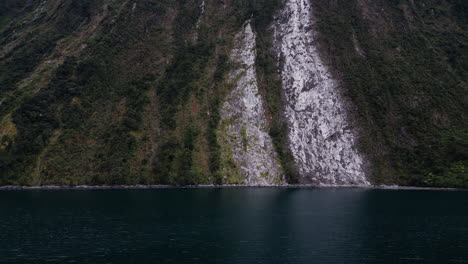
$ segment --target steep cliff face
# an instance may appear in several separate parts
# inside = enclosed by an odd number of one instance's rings
[[[468,158],[466,147],[468,142],[467,131],[467,73],[468,35],[466,22],[468,2],[459,0],[439,1],[394,1],[384,0],[328,1],[317,0],[311,1],[317,19],[318,39],[321,44],[321,51],[335,76],[338,76],[346,95],[356,107],[349,113],[354,114],[361,129],[359,146],[373,165],[371,180],[376,183],[428,186],[467,186],[468,173],[466,169]]]
[[[336,82],[321,58],[317,47],[316,30],[314,26],[314,18],[312,14],[312,9],[308,0],[288,0],[283,9],[275,20],[274,29],[274,46],[278,56],[278,61],[281,73],[285,99],[285,117],[289,125],[289,143],[303,182],[334,184],[368,184],[363,168],[363,158],[358,152],[356,146],[356,135],[347,118],[348,110]]]
[[[133,1],[91,0],[6,0],[0,7],[0,184],[38,185],[51,184],[222,184],[235,183],[264,185],[294,183],[367,185],[377,183],[428,186],[468,187],[467,91],[468,62],[467,1],[461,0],[286,0],[226,1],[208,0],[137,0]]]
[[[279,184],[284,183],[282,171],[269,134],[263,99],[259,93],[257,75],[255,67],[256,53],[256,37],[249,20],[241,32],[234,39],[234,48],[230,55],[233,70],[229,74],[228,81],[234,88],[229,94],[221,110],[220,141],[224,148],[222,159],[226,160],[233,159],[237,166],[234,171],[223,168],[222,172],[230,183],[258,184],[263,185]]]

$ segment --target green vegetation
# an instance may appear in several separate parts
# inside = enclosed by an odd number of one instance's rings
[[[2,116],[6,116],[9,111],[13,111],[13,119],[18,131],[14,144],[0,150],[0,184],[135,184],[144,180],[129,178],[133,154],[143,142],[145,138],[137,138],[131,134],[143,127],[142,116],[149,102],[146,93],[157,80],[160,70],[144,69],[137,66],[131,71],[121,65],[136,54],[127,51],[134,45],[145,40],[132,37],[144,32],[147,27],[140,25],[141,21],[133,19],[131,9],[126,9],[114,17],[107,17],[102,26],[106,33],[98,35],[93,40],[83,56],[79,59],[68,55],[64,63],[59,66],[45,87],[32,87],[26,91],[23,101],[13,100],[16,96],[7,94],[9,89],[2,89],[2,96],[7,100],[2,106]],[[8,88],[7,84],[17,82],[35,69],[41,61],[49,55],[42,47],[49,51],[54,48],[57,38],[46,43],[38,42],[39,48],[34,45],[19,44],[7,57],[9,62],[13,61],[16,68],[2,68],[0,80],[4,81],[2,87]],[[100,10],[96,6],[100,1],[88,1],[77,3],[73,1],[65,4],[57,19],[46,21],[41,26],[51,28],[60,36],[60,31],[86,30],[87,23],[91,23],[91,16]],[[146,11],[164,14],[164,9],[157,5]],[[157,60],[161,51],[156,49],[157,56],[149,56]],[[163,36],[149,36],[154,40]],[[15,81],[4,82],[12,79],[12,75],[16,77]],[[123,8],[115,5],[108,9]],[[45,38],[40,34],[37,39]]]
[[[277,61],[275,56],[271,50],[272,45],[271,41],[272,39],[271,32],[268,28],[273,18],[275,10],[281,9],[281,1],[259,1],[254,3],[254,7],[256,31],[258,35],[257,40],[257,57],[256,64],[259,81],[259,87],[266,101],[268,107],[268,111],[271,116],[271,121],[269,134],[272,137],[276,152],[277,152],[284,172],[287,183],[295,184],[299,182],[299,177],[295,167],[293,156],[289,148],[287,129],[287,125],[284,117],[281,80],[278,74]]]
[[[466,145],[468,141],[466,113],[467,105],[467,76],[468,32],[466,26],[466,1],[388,1],[336,1],[336,5],[325,1],[318,1],[316,6],[319,19],[318,29],[322,35],[321,41],[323,50],[341,78],[347,94],[357,107],[357,120],[363,129],[361,145],[374,164],[373,180],[378,183],[395,183],[404,185],[468,187],[467,183],[468,175],[464,167],[467,161]]]
[[[243,146],[244,151],[247,151],[248,147],[248,138],[245,124],[241,129],[242,144]]]
[[[193,34],[192,30],[198,19],[196,4],[189,1],[181,1],[178,5],[179,12],[175,20],[174,38],[174,59],[172,63],[167,69],[157,89],[160,105],[161,129],[165,135],[156,159],[154,172],[159,178],[159,183],[188,185],[190,184],[207,183],[208,175],[203,174],[203,169],[197,166],[194,160],[196,148],[196,143],[203,135],[201,129],[204,122],[200,117],[188,112],[193,110],[196,104],[201,104],[207,90],[204,86],[203,80],[210,64],[215,58],[213,41],[207,40],[201,40],[194,43],[187,41]],[[209,75],[208,79],[212,79]]]
[[[133,2],[103,0],[95,1],[50,0],[41,8],[42,1],[5,0],[0,7],[0,171],[0,185],[11,184],[31,185],[52,184],[207,184],[244,183],[229,147],[223,144],[219,112],[230,89],[226,76],[231,68],[229,57],[233,38],[247,19],[252,19],[257,36],[257,56],[256,65],[260,91],[266,102],[269,131],[288,182],[296,184],[299,180],[288,145],[287,126],[283,116],[282,90],[275,57],[271,49],[272,36],[269,28],[275,12],[281,7],[281,0],[238,0],[227,3],[216,1],[206,4],[205,16],[201,17],[200,0],[149,0]],[[313,1],[322,51],[356,110],[355,120],[362,133],[360,145],[373,164],[373,182],[380,183],[425,186],[468,187],[467,162],[468,136],[466,114],[468,66],[467,0],[429,0],[421,1],[399,0],[319,0]],[[243,148],[248,148],[247,131],[242,129]]]

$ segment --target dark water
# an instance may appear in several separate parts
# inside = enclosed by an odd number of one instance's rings
[[[0,191],[0,262],[11,263],[65,262],[88,263],[468,263],[468,192],[346,189],[312,189],[249,188],[245,189],[191,189],[60,191]]]

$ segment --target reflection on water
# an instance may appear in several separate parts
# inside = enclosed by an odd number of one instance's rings
[[[353,189],[248,188],[212,189],[109,190],[79,191],[0,191],[0,263],[57,262],[127,263],[132,262],[178,263],[468,263],[468,192]]]

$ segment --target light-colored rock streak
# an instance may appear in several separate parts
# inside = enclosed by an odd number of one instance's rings
[[[316,38],[314,30],[314,23],[309,0],[287,0],[283,9],[275,19],[274,30],[274,47],[278,55],[281,71],[281,75],[286,103],[285,110],[285,116],[289,123],[289,135],[290,146],[303,183],[341,184],[353,184],[364,185],[369,184],[362,167],[363,159],[355,148],[355,136],[346,116],[345,103],[341,95],[336,82],[321,59],[316,44]]]
[[[231,63],[233,66],[229,76],[228,82],[234,86],[232,91],[228,96],[221,110],[221,122],[220,129],[223,136],[220,144],[228,145],[233,159],[238,169],[239,176],[245,184],[271,185],[284,183],[282,170],[280,166],[270,137],[268,133],[268,129],[264,111],[263,99],[259,93],[255,67],[256,53],[256,38],[249,21],[244,26],[243,30],[235,37],[235,45],[230,55]]]
[[[200,14],[196,24],[196,29],[199,29],[201,21],[205,12],[205,0],[203,0],[199,7],[200,11]]]
[[[203,0],[199,7],[200,13],[200,14],[196,23],[195,27],[195,31],[193,35],[193,40],[198,40],[198,31],[200,27],[200,23],[202,22],[203,17],[205,13],[205,0]]]

